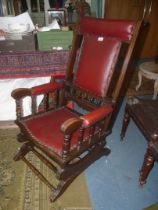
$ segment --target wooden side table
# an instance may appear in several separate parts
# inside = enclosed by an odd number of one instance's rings
[[[140,87],[142,83],[142,78],[143,76],[148,79],[156,81],[154,83],[154,92],[153,99],[156,99],[157,98],[158,90],[158,63],[156,63],[152,61],[153,62],[146,62],[142,63],[139,67],[138,76],[138,85],[136,86],[136,90],[137,92]]]
[[[158,129],[157,125],[158,119],[158,100],[139,100],[136,98],[130,98],[127,103],[125,109],[125,113],[122,126],[121,135],[121,137],[122,141],[124,137],[129,123],[130,119],[132,119],[145,137],[147,141],[148,145],[144,158],[143,164],[140,171],[140,176],[139,180],[141,185],[145,184],[147,178],[153,166],[155,161],[158,161]]]

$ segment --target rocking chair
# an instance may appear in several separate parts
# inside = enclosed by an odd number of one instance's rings
[[[135,44],[141,24],[141,20],[137,22],[125,20],[107,20],[88,17],[84,17],[75,32],[69,60],[68,60],[66,76],[64,81],[60,82],[54,79],[50,83],[26,89],[25,88],[17,89],[12,92],[12,96],[16,102],[16,112],[17,116],[16,123],[20,129],[20,133],[17,138],[23,144],[14,157],[14,161],[23,160],[33,171],[51,190],[50,201],[55,201],[65,190],[76,177],[87,167],[97,159],[106,153],[105,144],[105,138],[111,131],[112,116],[115,111],[121,89],[126,72]],[[29,152],[33,153],[42,161],[54,172],[58,182],[57,186],[52,185],[26,157]],[[112,78],[116,69],[123,43],[128,45],[127,51],[119,73],[120,73],[112,92],[111,90]],[[32,101],[31,109],[32,113],[26,117],[23,113],[23,99],[29,96]],[[43,109],[39,108],[37,104],[37,95],[43,95]],[[76,105],[86,110],[85,114],[77,112]]]

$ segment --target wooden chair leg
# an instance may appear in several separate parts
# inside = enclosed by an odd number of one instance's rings
[[[50,188],[52,193],[51,192],[50,200],[53,202],[62,194],[77,176],[81,173],[91,164],[99,158],[104,155],[108,155],[110,151],[108,148],[104,147],[104,145],[98,145],[98,147],[92,148],[89,152],[89,153],[85,155],[85,157],[81,158],[83,159],[79,158],[78,161],[71,164],[65,165],[64,168],[58,169],[54,166],[41,154],[34,148],[33,148],[29,142],[25,142],[18,151],[14,158],[15,161],[22,160],[23,160],[28,167],[33,171],[35,175],[37,175],[39,179],[43,182]],[[57,186],[53,186],[39,170],[31,163],[25,158],[25,155],[30,151],[32,152],[43,162],[56,174],[56,177],[59,182]]]
[[[16,161],[21,160],[19,159],[23,159],[24,156],[30,151],[31,151],[31,147],[32,148],[28,142],[27,142],[23,144],[19,150],[18,148],[18,151],[14,157],[13,159]]]
[[[124,115],[122,127],[120,137],[122,141],[125,136],[126,131],[129,124],[130,118],[130,116],[127,110],[125,110],[125,114]]]
[[[21,133],[20,132],[17,136],[17,141],[21,143],[26,142],[28,141],[25,136]]]
[[[52,192],[50,196],[50,200],[51,202],[55,202],[57,198],[61,196],[65,191],[68,187],[79,174],[74,174],[76,175],[73,175],[67,179],[65,180],[60,180],[60,181],[56,188],[52,190]]]
[[[90,165],[102,156],[110,154],[109,153],[109,149],[107,148],[101,147],[103,146],[98,146],[91,152],[84,157],[83,160],[80,160],[79,163],[75,163],[71,165],[73,166],[66,166],[70,169],[67,170],[67,168],[63,169],[63,172],[59,175],[58,173],[57,178],[60,178],[59,183],[54,191],[53,189],[50,198],[51,202],[54,202],[59,196],[63,194],[63,193],[76,177],[80,174]]]
[[[150,150],[149,146],[146,152],[144,157],[144,161],[142,167],[140,171],[140,176],[139,180],[140,184],[141,185],[145,184],[148,176],[150,172],[154,165],[154,161],[155,161],[154,157],[153,157],[151,149]]]

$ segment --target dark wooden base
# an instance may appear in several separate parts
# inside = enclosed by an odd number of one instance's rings
[[[51,163],[40,153],[37,152],[32,146],[29,142],[25,142],[22,146],[18,151],[14,158],[15,162],[22,159],[31,170],[37,175],[39,179],[47,185],[51,190],[50,201],[53,202],[60,196],[63,194],[63,193],[76,177],[82,172],[91,164],[102,156],[107,155],[111,152],[108,148],[104,148],[103,145],[99,145],[90,150],[85,156],[77,158],[76,161],[71,162],[65,165],[59,166],[59,170]],[[26,154],[30,152],[31,151],[43,161],[48,167],[52,169],[53,173],[54,171],[59,182],[57,186],[58,187],[55,187],[35,168],[25,157]]]

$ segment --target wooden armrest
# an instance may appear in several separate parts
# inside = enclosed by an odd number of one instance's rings
[[[55,75],[54,73],[52,77],[54,79],[52,80],[65,79],[65,72],[63,73],[59,73]]]
[[[18,100],[27,96],[36,95],[50,92],[54,90],[58,90],[62,88],[63,84],[55,82],[50,82],[52,83],[48,83],[41,85],[30,88],[18,88],[12,91],[11,96],[16,100]]]
[[[72,132],[79,128],[82,124],[83,122],[83,120],[79,118],[71,118],[67,120],[61,125],[61,130],[65,135],[69,135],[73,133]]]
[[[36,95],[45,93],[52,92],[52,91],[61,89],[63,87],[63,83],[59,83],[52,81],[54,82],[47,83],[42,85],[36,86],[31,88],[31,93],[32,95]]]
[[[16,89],[11,92],[11,96],[16,100],[18,100],[27,96],[31,96],[31,89],[27,88],[18,88]]]
[[[107,104],[109,105],[106,105],[84,115],[80,117],[83,121],[83,127],[87,128],[88,127],[89,127],[95,123],[101,120],[107,116],[111,113],[113,109],[112,104]]]
[[[53,81],[53,82],[48,83],[41,85],[36,86],[31,88],[20,88],[16,89],[11,93],[12,97],[16,100],[16,111],[17,119],[21,119],[24,115],[23,113],[24,107],[24,100],[21,100],[25,98],[23,97],[30,96],[31,100],[31,114],[34,114],[38,112],[39,111],[38,107],[37,100],[38,97],[36,97],[37,95],[44,94],[44,96],[48,94],[50,92],[54,92],[52,91],[58,90],[62,88],[63,84],[59,83]],[[49,109],[49,97],[44,97],[43,104],[44,102],[44,109],[45,111]]]

